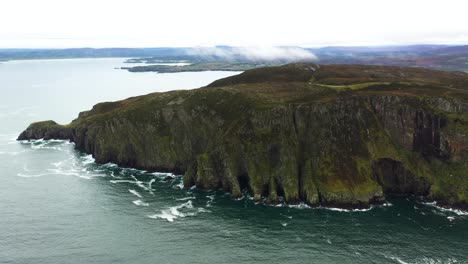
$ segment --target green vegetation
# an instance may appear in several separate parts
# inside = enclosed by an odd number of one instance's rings
[[[363,207],[382,202],[384,193],[413,194],[436,200],[444,205],[466,208],[468,204],[468,75],[463,73],[394,67],[351,65],[320,65],[300,63],[275,67],[254,69],[238,75],[218,80],[200,89],[150,94],[116,102],[102,103],[83,113],[69,125],[63,127],[51,122],[33,124],[19,136],[21,140],[45,137],[69,139],[76,143],[76,147],[94,155],[97,162],[109,162],[149,170],[185,173],[184,183],[206,189],[222,189],[238,197],[245,189],[257,200],[264,198],[272,203],[284,200],[291,203],[304,202],[317,206]]]
[[[255,68],[276,65],[276,64],[263,63],[245,62],[234,62],[220,61],[218,62],[197,62],[187,65],[178,66],[168,65],[152,65],[142,66],[126,67],[122,67],[122,69],[125,69],[131,72],[156,72],[163,73],[186,72],[209,71],[243,71]]]

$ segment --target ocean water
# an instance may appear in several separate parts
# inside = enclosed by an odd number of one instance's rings
[[[255,203],[248,197],[237,200],[222,192],[204,192],[194,189],[183,189],[180,176],[161,173],[152,173],[119,167],[113,164],[96,164],[91,156],[74,150],[73,144],[65,141],[46,141],[16,142],[16,137],[30,122],[48,119],[67,124],[82,111],[101,101],[116,100],[157,91],[195,88],[235,73],[231,72],[208,72],[167,74],[145,73],[131,73],[113,68],[123,66],[124,59],[78,59],[74,60],[19,61],[0,63],[0,263],[193,263],[468,263],[468,213],[440,209],[432,204],[421,204],[411,197],[389,197],[387,204],[367,210],[349,211],[330,208],[308,208],[304,205],[275,207]]]

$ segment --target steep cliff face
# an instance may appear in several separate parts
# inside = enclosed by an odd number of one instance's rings
[[[76,143],[77,148],[93,155],[98,163],[113,162],[120,165],[156,171],[167,171],[184,174],[185,186],[197,185],[201,189],[223,189],[238,198],[246,190],[258,200],[262,199],[274,203],[283,199],[289,203],[304,202],[317,206],[364,207],[383,201],[384,193],[411,194],[425,196],[450,206],[465,207],[468,203],[467,149],[468,78],[466,74],[442,72],[410,68],[342,65],[321,66],[310,64],[294,64],[273,68],[257,69],[232,77],[219,80],[206,87],[193,90],[151,94],[116,102],[98,104],[91,110],[83,113],[69,125],[61,126],[52,121],[34,123],[19,136],[19,140],[45,138],[68,139]]]

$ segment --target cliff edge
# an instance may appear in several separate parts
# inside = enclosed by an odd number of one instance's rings
[[[40,139],[65,139],[74,142],[77,148],[93,155],[98,163],[112,162],[127,167],[184,174],[184,182],[187,187],[195,185],[202,189],[223,189],[238,198],[246,190],[257,200],[264,199],[272,203],[283,200],[289,203],[304,202],[313,206],[334,206],[356,208],[382,202],[386,193],[424,196],[443,205],[467,209],[468,202],[468,74],[412,68],[356,65],[320,65],[300,63],[274,67],[254,69],[238,75],[219,80],[199,89],[148,94],[119,101],[96,104],[91,110],[81,113],[72,123],[63,126],[51,121],[33,123],[19,136],[19,140]]]

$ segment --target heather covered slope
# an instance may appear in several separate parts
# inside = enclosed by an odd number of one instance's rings
[[[247,190],[256,199],[264,198],[271,203],[283,199],[290,203],[303,202],[313,205],[329,205],[347,207],[365,207],[370,204],[382,202],[385,193],[410,194],[420,195],[449,206],[467,207],[468,203],[468,75],[464,73],[395,67],[352,65],[289,64],[284,66],[254,69],[235,76],[216,81],[206,87],[192,90],[150,94],[119,101],[98,104],[64,127],[50,120],[33,124],[18,137],[22,140],[44,138],[68,139],[76,143],[77,148],[93,155],[98,163],[113,162],[120,165],[149,170],[183,173],[186,186],[196,185],[204,190],[221,188],[237,197]]]

